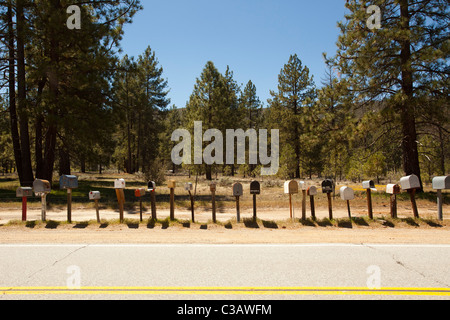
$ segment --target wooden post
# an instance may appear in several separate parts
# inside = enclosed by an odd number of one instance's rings
[[[369,219],[373,220],[373,209],[372,204],[371,189],[367,189],[367,199],[368,211]]]
[[[331,193],[327,193],[328,201],[329,215],[329,219],[331,220],[333,219],[333,215],[332,204]]]
[[[311,211],[311,215],[314,222],[316,220],[315,211],[315,205],[314,196],[310,196]]]
[[[125,198],[123,189],[116,189],[116,193],[118,201],[119,207],[120,219],[120,223],[123,223],[124,221],[124,204]]]
[[[240,223],[240,197],[238,196],[236,196],[236,202],[237,218],[237,222]]]
[[[46,211],[47,207],[46,202],[46,194],[44,193],[42,194],[41,195],[41,201],[42,205],[41,214],[41,220],[44,222],[46,222]]]
[[[292,200],[292,197],[290,193],[289,195],[289,200],[290,216],[291,221],[294,217],[293,214]]]
[[[151,201],[152,219],[152,220],[156,221],[157,220],[156,203],[156,197],[155,192],[153,189],[150,193]]]
[[[140,222],[143,222],[143,208],[142,197],[139,197],[140,207]]]
[[[416,189],[412,189],[408,190],[408,192],[410,195],[411,202],[414,215],[414,216],[417,220],[419,217],[418,209],[417,206],[415,197],[416,191]]]
[[[216,210],[215,195],[215,191],[211,191],[212,193],[212,213],[213,223],[216,223],[217,222],[216,217]]]
[[[194,206],[194,199],[190,190],[188,191],[189,193],[191,204],[191,208],[192,222],[195,223],[195,219]]]
[[[100,223],[101,223],[99,211],[99,202],[98,200],[94,200],[95,202],[95,206],[96,212],[97,222]]]
[[[437,190],[437,197],[438,215],[438,219],[441,221],[443,221],[443,203],[442,190],[438,189],[440,190]]]
[[[174,207],[174,188],[170,188],[170,220],[173,221],[175,220]]]
[[[22,200],[22,220],[23,222],[27,221],[27,197],[23,197]]]
[[[67,219],[68,223],[72,223],[72,189],[67,189]]]
[[[396,194],[392,194],[390,198],[390,205],[391,217],[394,219],[398,218],[397,217],[397,198]]]
[[[303,197],[302,200],[302,220],[305,221],[306,219],[306,202],[307,190],[302,190]]]

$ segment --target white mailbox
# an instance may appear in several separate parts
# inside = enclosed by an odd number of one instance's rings
[[[340,193],[341,199],[347,201],[354,200],[355,196],[354,191],[352,188],[345,186],[341,188],[340,189]]]
[[[284,185],[284,193],[287,194],[297,194],[299,191],[299,186],[297,182],[293,180],[289,181],[286,181]]]
[[[114,188],[117,189],[125,189],[126,187],[126,183],[124,179],[117,179],[116,181],[115,179]]]
[[[192,191],[193,189],[193,184],[191,183],[186,183],[185,186],[185,190],[188,191]]]
[[[450,189],[450,176],[442,176],[438,177],[435,177],[433,180],[433,189],[435,190],[439,190]]]
[[[313,186],[312,186],[308,188],[307,192],[308,196],[316,196],[318,194],[318,190],[317,187]]]
[[[101,198],[101,193],[98,191],[91,191],[89,194],[89,199],[92,200],[100,200]]]
[[[375,185],[374,181],[370,180],[366,181],[363,181],[363,189],[371,189],[373,191],[377,191],[376,187],[375,189]]]
[[[32,188],[28,187],[19,187],[16,191],[16,197],[20,198],[24,198],[32,197],[33,193],[33,192]]]
[[[405,190],[420,189],[420,187],[421,187],[419,178],[415,175],[411,175],[409,176],[408,176],[401,178],[400,182],[401,188]]]
[[[45,180],[36,179],[33,184],[34,193],[37,194],[47,194],[51,192],[51,185],[49,181]]]
[[[153,181],[149,181],[148,183],[148,187],[147,191],[150,192],[155,191],[156,189],[156,183]]]
[[[389,194],[393,195],[394,194],[400,194],[401,192],[401,187],[399,185],[395,184],[388,184],[386,188],[386,193]]]
[[[243,196],[243,187],[241,183],[235,183],[233,186],[233,196],[235,197],[239,197]]]

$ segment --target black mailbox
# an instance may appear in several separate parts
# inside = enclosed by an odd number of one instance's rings
[[[255,195],[260,195],[261,191],[261,187],[259,182],[257,181],[253,181],[252,183],[251,181],[250,188],[250,194]]]
[[[329,179],[322,181],[322,192],[326,194],[327,193],[332,193],[333,191],[333,184],[334,186],[333,180]]]

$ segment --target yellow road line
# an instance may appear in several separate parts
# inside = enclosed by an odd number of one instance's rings
[[[305,287],[245,287],[241,288],[225,287],[119,287],[85,287],[78,289],[72,289],[64,287],[5,287],[0,289],[0,295],[340,295],[399,296],[425,296],[450,297],[450,288],[384,288],[375,290],[366,288],[349,288]]]

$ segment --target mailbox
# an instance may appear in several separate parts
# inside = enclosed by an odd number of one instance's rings
[[[215,183],[211,183],[210,186],[210,191],[212,192],[216,192],[217,186]]]
[[[388,184],[386,188],[386,193],[389,194],[393,195],[394,194],[400,194],[401,192],[401,187],[399,185],[393,184]]]
[[[439,177],[435,177],[433,180],[433,189],[438,190],[450,189],[450,176],[441,176]]]
[[[297,194],[299,191],[299,186],[297,182],[293,180],[289,181],[286,181],[284,185],[284,193],[287,194]]]
[[[307,186],[306,182],[302,181],[300,181],[299,184],[299,190],[307,190]]]
[[[101,193],[98,191],[91,191],[89,194],[89,200],[100,200],[101,198]]]
[[[322,181],[322,192],[325,193],[332,193],[333,191],[333,184],[334,186],[333,180],[329,179]]]
[[[149,192],[156,191],[156,183],[154,181],[150,181],[149,183],[148,181],[148,187],[147,191]]]
[[[308,188],[307,192],[308,196],[316,196],[318,194],[317,187],[313,186],[312,186]]]
[[[146,192],[146,189],[144,188],[139,188],[141,189],[136,189],[135,192],[135,196],[139,198],[145,196]]]
[[[32,188],[26,187],[19,187],[16,191],[16,196],[19,198],[24,198],[32,197],[33,193],[33,192]]]
[[[62,175],[60,178],[60,189],[77,189],[78,187],[78,177],[71,175]]]
[[[375,189],[375,185],[374,181],[370,180],[367,181],[363,181],[363,185],[362,183],[363,189],[371,189],[373,191],[377,191],[376,187]]]
[[[342,200],[347,201],[354,200],[355,196],[354,191],[352,188],[345,186],[340,189],[340,195]]]
[[[411,175],[409,176],[408,176],[401,178],[400,182],[401,188],[405,190],[420,189],[420,187],[421,187],[419,178],[415,175]]]
[[[191,183],[186,183],[185,186],[185,190],[188,191],[192,191],[193,189],[193,184]]]
[[[252,183],[251,181],[250,188],[250,194],[255,195],[260,195],[261,191],[260,183],[257,181],[253,181]]]
[[[233,196],[238,197],[244,196],[243,195],[243,187],[241,183],[235,183],[233,186]]]
[[[50,193],[51,191],[51,186],[49,181],[45,180],[36,179],[33,184],[34,193],[37,194],[43,194]]]
[[[126,185],[126,183],[124,179],[117,179],[116,181],[115,179],[114,188],[117,189],[125,189]]]
[[[172,180],[168,181],[168,188],[171,189],[175,189],[176,187],[176,181]]]

